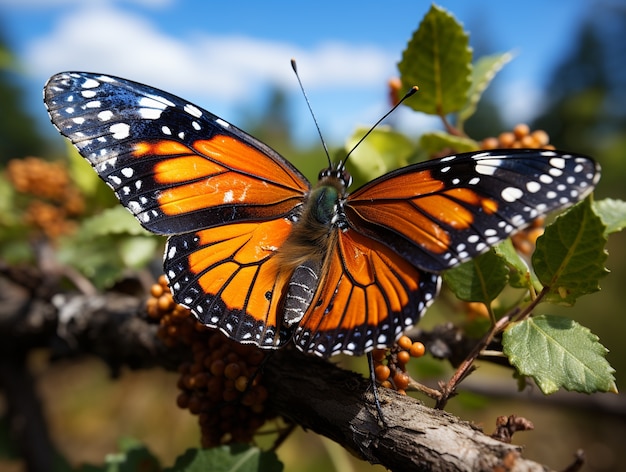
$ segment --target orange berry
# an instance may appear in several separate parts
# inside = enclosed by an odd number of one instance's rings
[[[224,370],[224,376],[228,379],[234,380],[235,379],[241,374],[241,368],[238,363],[232,362],[227,365],[226,366]]]
[[[403,349],[408,350],[412,343],[411,339],[408,336],[404,335],[398,339],[397,344]]]
[[[398,352],[397,357],[398,362],[403,365],[406,365],[409,361],[411,357],[408,351],[407,350],[403,350],[403,351]],[[412,342],[408,348],[409,350],[412,346]]]
[[[515,136],[512,132],[504,132],[499,135],[498,139],[500,147],[508,148],[509,147],[513,145],[515,141],[516,141]]]
[[[530,131],[529,125],[525,124],[521,123],[521,124],[516,125],[513,130],[513,133],[518,140],[528,135]]]
[[[375,367],[375,373],[376,379],[380,382],[382,382],[388,379],[391,373],[389,366],[383,365],[382,364]]]
[[[248,385],[248,379],[246,376],[240,375],[235,381],[235,389],[239,391],[240,392],[244,392],[246,389]]]
[[[155,298],[159,298],[164,292],[163,286],[159,284],[153,284],[150,290],[151,296]]]
[[[381,362],[386,356],[386,350],[384,349],[374,349],[372,352],[372,356],[373,360],[377,362]]]
[[[480,146],[481,148],[486,150],[493,149],[500,147],[500,144],[497,138],[493,137],[490,137],[483,139]]]
[[[169,293],[165,293],[158,298],[158,304],[159,310],[166,312],[167,311],[171,311],[174,307],[174,302],[172,297],[170,293],[168,292]]]
[[[399,372],[398,372],[394,375],[393,380],[393,382],[397,390],[405,390],[408,386],[409,382],[409,378],[406,374]]]
[[[425,347],[423,343],[419,342],[414,342],[409,351],[409,352],[412,357],[417,357],[415,358],[422,357],[425,353]]]
[[[522,137],[519,142],[521,147],[526,148],[537,148],[540,146],[539,145],[536,141],[533,136],[529,135]]]
[[[543,130],[536,130],[531,133],[531,134],[535,140],[538,144],[538,146],[544,146],[548,145],[549,141],[549,135]]]

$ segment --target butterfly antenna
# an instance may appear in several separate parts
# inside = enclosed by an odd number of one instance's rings
[[[414,94],[419,90],[417,86],[412,86],[404,96],[367,131],[352,148],[348,153],[341,163],[340,167],[345,167],[347,160],[352,153],[371,133],[377,126],[398,108],[403,102]]]
[[[313,111],[307,95],[297,70],[296,60],[292,58],[291,63],[292,68],[295,74],[302,93],[317,130],[319,136],[330,167],[332,167],[332,164],[328,149],[328,148],[322,134],[317,120]]]

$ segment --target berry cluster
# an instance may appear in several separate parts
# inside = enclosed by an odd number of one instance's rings
[[[84,211],[84,200],[77,188],[73,185],[66,167],[62,162],[50,162],[34,157],[29,157],[22,159],[14,159],[9,162],[6,169],[7,177],[16,191],[29,197],[27,201],[24,213],[24,222],[40,231],[49,238],[53,239],[59,236],[70,233],[76,228],[76,222],[72,220]]]
[[[181,391],[177,400],[178,406],[198,415],[203,447],[212,447],[222,444],[238,442],[250,442],[257,431],[272,415],[265,406],[268,393],[261,381],[260,367],[266,354],[254,346],[241,344],[230,340],[218,331],[207,328],[195,320],[188,310],[173,301],[165,277],[161,276],[158,283],[153,286],[151,292],[152,297],[147,301],[147,310],[150,317],[160,321],[159,336],[167,346],[173,346],[182,344],[190,347],[193,356],[191,360],[180,365],[178,386]]]
[[[554,149],[554,146],[549,144],[549,136],[544,130],[536,130],[531,132],[529,126],[525,124],[519,124],[514,127],[513,131],[507,131],[502,133],[497,137],[489,137],[482,140],[480,144],[481,149],[521,148],[546,149]]]
[[[420,342],[414,342],[407,336],[401,336],[395,345],[390,350],[381,349],[377,349],[373,351],[374,370],[376,379],[383,387],[396,389],[400,394],[405,394],[410,382],[410,377],[406,371],[406,365],[412,357],[417,358],[422,357],[425,352],[425,346]]]

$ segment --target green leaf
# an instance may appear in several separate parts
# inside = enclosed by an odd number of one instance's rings
[[[182,456],[178,457],[173,467],[167,469],[163,472],[204,472],[208,471],[215,472],[279,472],[283,470],[283,465],[278,459],[274,452],[262,451],[258,448],[246,445],[233,445],[207,449],[189,449]]]
[[[133,472],[137,471],[146,472],[158,472],[162,470],[158,460],[147,447],[133,440],[132,443],[124,444],[123,441],[120,445],[120,451],[115,453],[107,454],[103,465],[84,465],[77,470],[80,472]]]
[[[510,238],[508,238],[493,248],[497,255],[503,258],[510,270],[509,279],[509,283],[512,287],[528,289],[533,285],[538,292],[542,287],[535,274],[529,268],[525,260],[520,255],[515,248]]]
[[[470,138],[452,135],[442,131],[433,131],[435,132],[424,133],[420,138],[419,146],[430,156],[438,156],[446,151],[450,151],[449,154],[475,151],[479,148],[478,143]]]
[[[152,236],[135,236],[122,239],[118,245],[118,249],[121,259],[125,266],[130,267],[137,268],[145,266],[149,261],[153,259],[155,253],[159,245],[158,239]]]
[[[507,63],[511,61],[513,57],[513,53],[506,53],[498,54],[482,57],[476,61],[472,68],[471,81],[471,85],[468,94],[468,98],[465,105],[458,115],[459,123],[463,123],[471,116],[475,113],[479,101],[483,93],[495,76]]]
[[[556,219],[537,240],[536,249],[532,259],[532,264],[541,283],[550,290],[545,299],[554,303],[573,304],[579,296],[599,291],[599,279],[608,273],[604,266],[607,254],[604,248],[607,241],[604,235],[605,227],[592,208],[589,198],[571,208]]]
[[[101,236],[124,234],[149,236],[153,234],[142,228],[140,224],[130,212],[120,205],[116,205],[97,214],[83,220],[80,230],[81,236],[84,238],[89,239]]]
[[[367,182],[392,170],[405,166],[409,163],[408,159],[414,151],[415,145],[403,134],[393,131],[389,127],[380,126],[375,129],[355,148],[347,162],[348,169],[353,177],[355,188]],[[369,129],[362,128],[356,130],[352,137],[346,143],[346,149],[351,150]]]
[[[467,102],[470,85],[472,51],[469,45],[468,35],[463,29],[462,25],[447,11],[433,4],[423,19],[403,53],[402,58],[398,65],[401,81],[405,87],[416,85],[420,88],[420,99],[407,101],[406,104],[415,110],[434,115],[444,115],[461,110]]]
[[[490,251],[445,272],[443,277],[449,287],[458,298],[465,301],[472,301],[490,304],[504,288],[507,284],[509,271],[505,263],[504,259],[496,255],[495,251],[491,250]]]
[[[586,393],[591,393],[600,391],[617,393],[614,376],[614,370],[605,359],[607,350],[589,330],[572,320],[566,318],[549,315],[530,318],[511,324],[503,333],[503,349],[513,366],[523,375],[532,377],[545,395],[556,392],[559,388]]]
[[[606,226],[605,235],[621,231],[626,225],[626,202],[620,200],[607,198],[603,200],[593,202],[593,207],[595,211],[600,217],[603,222]]]

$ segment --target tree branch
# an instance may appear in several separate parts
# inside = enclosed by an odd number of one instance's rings
[[[523,458],[519,447],[494,440],[470,424],[444,412],[425,407],[412,397],[400,395],[387,389],[379,389],[386,425],[381,426],[373,400],[370,381],[352,372],[341,369],[331,362],[304,355],[294,349],[285,349],[270,355],[263,370],[263,382],[270,393],[269,406],[282,416],[295,423],[332,439],[365,460],[383,465],[391,470],[446,471],[472,470],[547,471],[546,467]],[[136,297],[113,292],[91,296],[72,294],[57,294],[50,299],[7,304],[0,312],[0,345],[16,349],[47,345],[57,357],[72,356],[87,353],[99,356],[112,367],[115,374],[122,365],[140,369],[157,365],[174,370],[190,352],[165,348],[156,335],[156,325],[145,316],[142,301]]]

